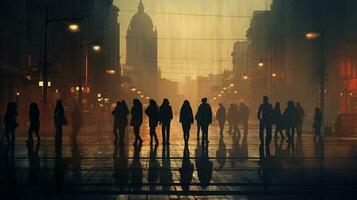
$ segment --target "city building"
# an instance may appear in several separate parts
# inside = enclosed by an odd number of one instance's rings
[[[157,45],[157,32],[151,19],[149,15],[144,12],[144,6],[141,0],[140,0],[137,13],[132,17],[130,24],[127,31],[126,40],[126,74],[131,77],[132,84],[139,88],[143,91],[148,95],[153,98],[158,96],[157,90],[158,82],[160,78],[160,73],[158,69],[158,65],[157,56],[158,52]]]

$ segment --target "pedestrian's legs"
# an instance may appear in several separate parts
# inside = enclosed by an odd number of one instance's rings
[[[166,125],[162,123],[162,127],[161,125],[162,131],[162,144],[165,145],[166,143],[166,132],[165,134],[166,130]]]
[[[119,142],[120,144],[124,144],[125,129],[125,126],[121,126],[120,128],[119,126]]]
[[[29,143],[33,142],[33,135],[32,135],[34,130],[33,129],[32,125],[30,125],[28,132],[28,137],[27,142]]]
[[[117,127],[115,127],[113,128],[114,140],[114,144],[116,145],[118,141],[118,135],[117,131],[118,131]]]
[[[7,142],[10,144],[11,142],[10,133],[10,129],[7,127],[6,126],[4,132]]]
[[[170,121],[167,125],[167,131],[166,129],[167,137],[167,139],[166,137],[167,141],[167,144],[170,144]]]
[[[12,145],[16,144],[15,143],[16,138],[15,133],[16,128],[12,128],[14,129],[11,129],[11,135],[12,141]]]
[[[244,134],[247,134],[248,132],[248,120],[244,120],[243,124]]]
[[[260,122],[259,125],[259,132],[260,144],[263,145],[264,145],[264,134],[265,124],[262,122]]]
[[[200,125],[198,121],[197,122],[197,140],[199,140],[200,136]]]
[[[272,128],[271,124],[267,124],[266,127],[266,146],[270,145],[272,134]]]
[[[39,127],[36,127],[34,132],[35,132],[38,142],[40,142],[39,129]]]

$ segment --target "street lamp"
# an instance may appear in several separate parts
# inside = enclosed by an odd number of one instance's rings
[[[320,110],[322,114],[326,114],[324,112],[324,108],[325,88],[325,36],[323,33],[315,32],[307,32],[305,35],[306,39],[309,40],[313,40],[320,39],[321,41],[321,54],[322,60],[319,72],[320,80]],[[322,126],[324,129],[324,120],[322,120]]]
[[[277,77],[277,74],[276,73],[272,73],[272,77],[275,77],[273,78]]]
[[[43,36],[44,41],[44,45],[43,64],[43,105],[47,112],[48,96],[48,27],[50,23],[58,22],[63,21],[71,21],[73,22],[69,24],[69,27],[68,27],[70,31],[75,32],[79,31],[80,26],[72,21],[79,21],[83,19],[81,18],[63,18],[49,19],[48,12],[48,7],[46,7],[45,19],[44,34],[44,38]]]
[[[70,23],[68,26],[69,31],[74,32],[78,32],[80,29],[80,25],[77,23]]]
[[[244,75],[243,78],[245,80],[247,80],[249,78],[248,75]]]
[[[265,64],[263,63],[265,62],[259,61],[258,64],[259,67],[264,67]]]
[[[91,46],[94,52],[99,52],[100,50],[100,46],[99,42],[96,42],[82,43],[82,37],[80,37],[79,56],[79,77],[80,75],[79,83],[80,89],[78,99],[79,109],[82,110],[82,105],[83,93],[83,85],[82,68],[82,49],[86,47]],[[85,61],[85,86],[88,87],[88,49],[86,48]],[[111,72],[113,71],[109,71],[109,73]],[[108,74],[108,71],[107,72]],[[114,72],[115,74],[115,71]]]

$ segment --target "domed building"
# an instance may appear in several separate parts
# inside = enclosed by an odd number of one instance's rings
[[[144,12],[144,8],[142,0],[140,0],[138,7],[138,11],[132,18],[129,26],[127,31],[126,42],[126,63],[128,74],[132,80],[132,84],[136,86],[141,90],[147,95],[151,97],[156,97],[157,82],[160,78],[157,62],[157,32],[149,15]]]

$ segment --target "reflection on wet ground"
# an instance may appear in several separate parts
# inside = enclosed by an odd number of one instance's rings
[[[209,144],[202,144],[195,139],[196,130],[191,130],[192,135],[189,145],[185,147],[180,126],[174,125],[172,129],[171,145],[167,147],[160,146],[150,146],[148,129],[143,126],[142,135],[145,142],[142,146],[132,146],[133,134],[130,128],[127,132],[126,145],[116,147],[112,145],[112,134],[109,127],[103,131],[97,131],[92,128],[87,128],[81,131],[77,137],[72,137],[69,131],[66,132],[62,146],[55,145],[52,137],[45,137],[40,143],[25,145],[25,136],[18,137],[15,147],[7,146],[6,142],[2,142],[0,148],[0,192],[4,199],[45,199],[49,198],[82,199],[153,198],[186,198],[193,199],[210,197],[214,198],[235,199],[353,199],[352,193],[357,190],[357,143],[353,140],[340,140],[329,136],[323,141],[312,141],[312,133],[306,133],[301,137],[295,139],[294,143],[290,145],[284,140],[273,140],[269,147],[259,146],[258,134],[256,129],[251,130],[248,134],[232,134],[225,132],[220,134],[217,127],[213,126],[210,131]]]

